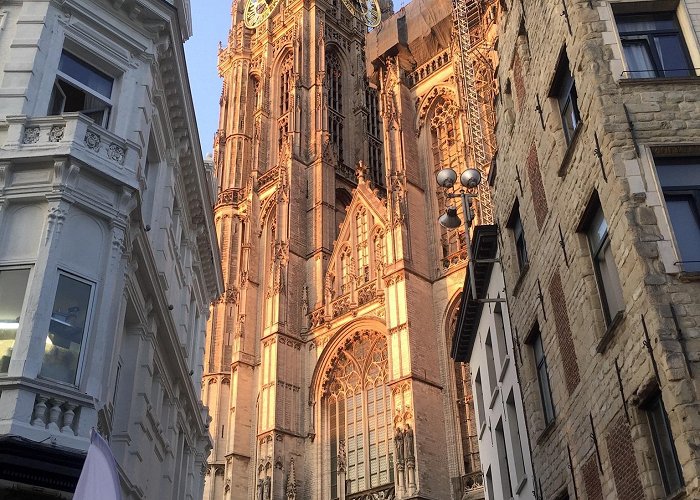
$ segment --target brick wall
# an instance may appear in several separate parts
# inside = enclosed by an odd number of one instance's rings
[[[589,458],[583,465],[581,469],[581,474],[583,477],[583,481],[587,499],[590,500],[603,500],[602,486],[600,479],[598,465],[596,455],[592,454]]]
[[[556,333],[563,366],[567,389],[570,395],[574,392],[580,381],[579,367],[568,316],[566,300],[561,281],[561,277],[558,270],[556,270],[550,282],[549,289],[549,294],[553,309],[556,328]]]
[[[645,497],[639,477],[639,470],[635,459],[630,428],[623,416],[620,416],[614,425],[612,425],[605,439],[609,456],[610,456],[613,476],[618,500],[633,500],[640,499]]]

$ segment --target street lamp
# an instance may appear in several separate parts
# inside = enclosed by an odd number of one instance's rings
[[[453,193],[446,193],[447,198],[460,198],[462,205],[465,218],[464,224],[468,263],[470,287],[473,299],[477,301],[474,273],[474,269],[469,232],[469,227],[473,219],[472,213],[470,209],[470,202],[472,198],[476,198],[477,195],[466,192],[477,187],[481,181],[481,174],[478,169],[470,168],[462,173],[460,177],[460,183],[463,188],[459,192]],[[438,220],[441,225],[448,229],[454,229],[459,227],[463,223],[458,215],[456,207],[448,207],[445,214],[441,215]],[[457,178],[457,174],[452,168],[444,168],[437,172],[436,179],[439,186],[446,189],[451,189],[455,185]]]

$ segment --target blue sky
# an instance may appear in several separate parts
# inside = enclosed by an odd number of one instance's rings
[[[185,44],[187,64],[202,148],[204,155],[212,151],[213,137],[218,125],[219,98],[221,89],[221,81],[216,70],[217,62],[218,43],[227,39],[230,26],[230,16],[231,0],[192,0],[193,35]]]

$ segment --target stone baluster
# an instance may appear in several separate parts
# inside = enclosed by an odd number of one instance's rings
[[[48,398],[44,396],[37,395],[34,407],[32,420],[31,423],[33,426],[42,427],[42,428],[46,426],[46,422],[45,419],[47,406],[46,403]]]
[[[65,402],[55,398],[49,400],[50,407],[49,412],[49,421],[47,427],[50,431],[54,431],[59,432],[60,430],[59,426],[59,422],[62,412],[61,407]]]
[[[69,403],[65,403],[64,407],[63,418],[63,426],[61,429],[61,433],[68,433],[75,434],[72,426],[75,415],[75,411],[76,405]]]

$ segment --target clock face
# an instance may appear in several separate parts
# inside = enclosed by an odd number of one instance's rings
[[[343,0],[343,2],[348,9],[352,14],[361,18],[369,28],[373,28],[379,25],[381,21],[381,12],[378,0]]]
[[[267,19],[277,6],[280,0],[247,0],[244,11],[244,22],[245,26],[251,29],[257,28],[259,26]]]

